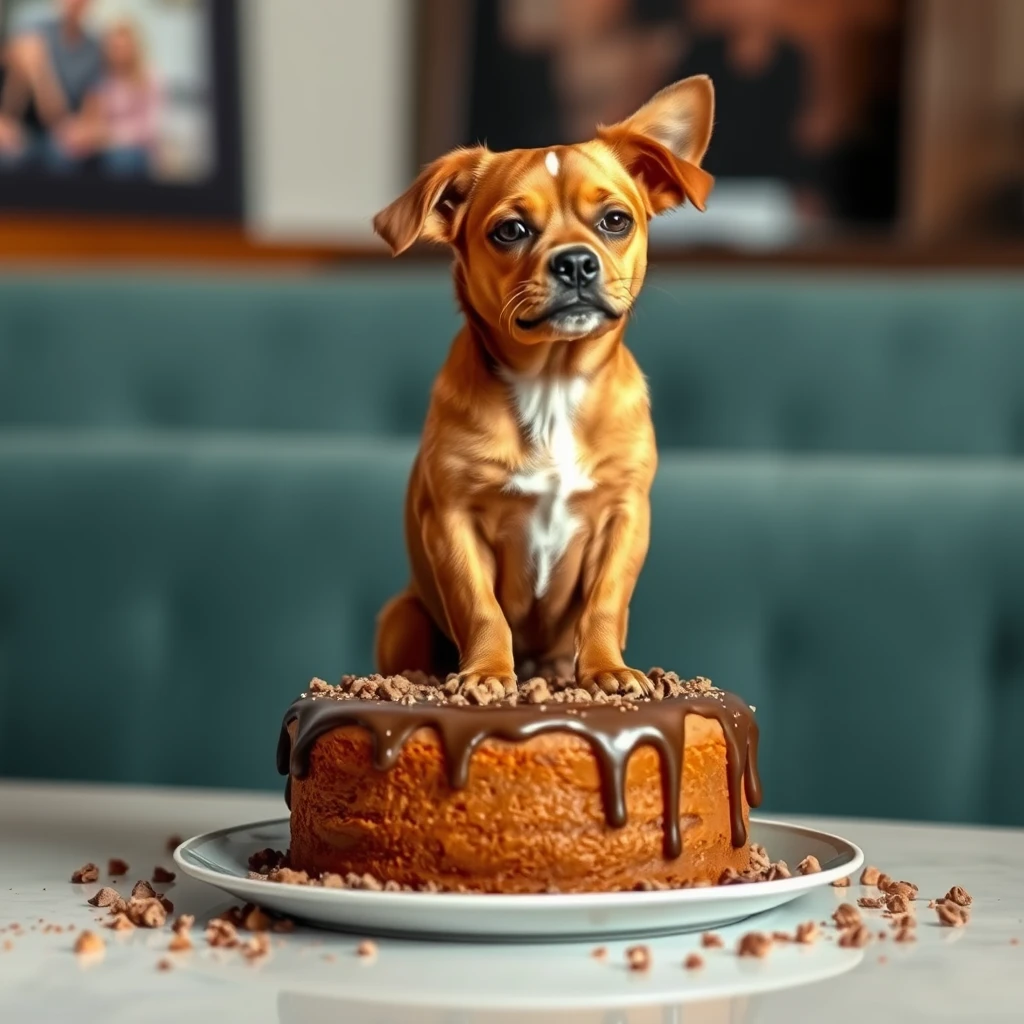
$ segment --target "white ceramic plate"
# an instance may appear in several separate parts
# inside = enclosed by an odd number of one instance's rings
[[[579,941],[640,936],[649,937],[720,927],[783,905],[806,893],[856,871],[863,863],[863,853],[856,845],[833,835],[780,822],[751,819],[751,840],[765,846],[773,860],[783,859],[793,866],[809,855],[815,855],[824,869],[819,873],[771,882],[668,891],[579,894],[507,895],[348,891],[258,881],[248,878],[248,856],[262,848],[286,849],[290,840],[288,818],[218,830],[189,839],[178,847],[173,858],[187,875],[219,887],[237,897],[309,924],[364,934],[446,940],[521,942]]]

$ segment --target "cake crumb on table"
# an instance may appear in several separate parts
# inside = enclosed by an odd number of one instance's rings
[[[703,968],[704,964],[704,960],[699,954],[692,952],[685,958],[683,966],[688,970],[695,970]]]
[[[245,929],[254,932],[263,932],[267,931],[271,928],[272,922],[271,918],[258,906],[253,906],[244,917],[242,924]]]
[[[156,967],[157,971],[166,972],[173,969],[173,964],[168,958],[163,958],[157,962]]]
[[[845,929],[841,934],[839,940],[839,946],[845,948],[863,948],[873,939],[868,927],[862,924]]]
[[[85,884],[97,881],[99,877],[99,868],[93,862],[88,862],[73,872],[71,878],[72,883],[79,884]]]
[[[772,945],[772,939],[762,932],[751,932],[744,935],[739,941],[737,948],[737,956],[744,957],[766,958],[769,953]]]
[[[74,945],[73,949],[76,955],[91,957],[100,956],[105,952],[105,942],[100,936],[90,931],[83,931],[78,936]]]
[[[270,940],[268,935],[264,932],[260,932],[241,945],[241,952],[248,960],[254,960],[270,954]]]
[[[378,953],[378,947],[376,943],[371,940],[363,940],[358,946],[356,950],[357,956],[365,960],[370,961],[375,959]]]
[[[821,934],[818,925],[813,921],[806,921],[799,924],[796,929],[795,937],[795,941],[802,944],[812,944],[817,941]]]
[[[851,879],[847,876],[838,879],[830,883],[832,887],[843,888],[849,887],[851,884]]]
[[[206,938],[209,945],[215,948],[233,948],[238,946],[239,942],[237,930],[231,922],[215,917],[208,922],[206,932]]]
[[[643,972],[649,970],[652,964],[652,955],[649,947],[645,945],[630,946],[626,951],[626,959],[629,970],[634,971]]]
[[[107,907],[112,905],[116,902],[123,899],[117,891],[110,887],[103,887],[86,902],[93,907]]]
[[[608,949],[604,946],[597,946],[591,952],[591,956],[595,959],[601,961],[607,960],[608,956]]]
[[[704,948],[724,948],[724,941],[718,934],[711,932],[705,932],[702,937],[701,941]]]
[[[128,873],[129,869],[129,864],[121,858],[110,858],[108,861],[108,874],[112,876],[122,876]]]
[[[147,880],[138,880],[132,888],[131,894],[132,898],[154,898],[158,895]]]
[[[961,907],[969,907],[973,903],[973,899],[967,891],[959,886],[954,886],[946,893],[945,900],[951,902]]]
[[[938,919],[940,925],[946,927],[961,927],[967,924],[969,920],[969,912],[964,908],[950,902],[937,903],[935,908]]]
[[[832,915],[833,920],[838,928],[843,929],[857,926],[861,924],[861,916],[857,910],[851,904],[845,903],[840,905]]]
[[[169,870],[157,864],[152,871],[151,881],[158,884],[171,883],[176,879],[176,873]]]
[[[888,894],[886,900],[886,906],[890,913],[897,914],[903,914],[908,912],[910,908],[910,902],[904,894],[897,892]]]
[[[159,899],[153,898],[138,897],[130,900],[127,905],[125,912],[134,925],[149,928],[162,928],[166,922],[167,911]]]
[[[917,885],[912,882],[902,881],[892,881],[886,886],[884,891],[890,896],[901,895],[905,897],[908,901],[916,900],[919,892]],[[880,884],[879,888],[883,888]]]
[[[872,887],[876,886],[881,873],[878,868],[871,865],[866,865],[863,870],[860,877],[860,885]]]

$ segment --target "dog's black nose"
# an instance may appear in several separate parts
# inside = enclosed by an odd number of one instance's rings
[[[550,271],[557,280],[572,288],[581,288],[592,283],[597,277],[600,271],[600,264],[597,254],[585,246],[577,246],[556,252],[551,259],[549,265]]]

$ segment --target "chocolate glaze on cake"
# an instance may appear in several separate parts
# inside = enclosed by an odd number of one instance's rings
[[[481,707],[431,702],[401,703],[356,698],[329,692],[308,692],[293,703],[284,716],[277,752],[278,771],[289,776],[286,797],[290,805],[290,779],[306,777],[311,749],[319,737],[338,727],[360,725],[371,736],[375,769],[385,772],[395,765],[407,740],[421,727],[435,730],[445,753],[449,784],[458,791],[467,785],[472,754],[489,737],[519,743],[544,733],[562,731],[586,739],[599,765],[605,818],[610,827],[619,828],[626,824],[625,777],[630,756],[638,748],[649,744],[659,754],[664,802],[664,850],[668,860],[681,856],[682,842],[678,815],[686,718],[692,714],[719,722],[726,742],[728,787],[733,847],[743,846],[747,841],[742,802],[744,791],[750,807],[760,805],[761,787],[757,767],[758,728],[748,704],[729,692],[708,688],[658,700],[637,699],[615,703],[570,704],[556,702],[526,705],[499,704]],[[294,724],[294,742],[289,729]]]

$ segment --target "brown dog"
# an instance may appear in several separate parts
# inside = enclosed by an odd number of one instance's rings
[[[629,603],[649,545],[649,496],[657,461],[646,382],[623,340],[625,322],[645,277],[649,217],[688,201],[702,210],[713,179],[699,167],[713,128],[713,88],[701,75],[665,88],[628,120],[598,130],[596,139],[579,145],[495,153],[480,147],[456,150],[429,164],[406,193],[377,215],[373,225],[397,256],[418,240],[448,243],[455,252],[454,278],[466,320],[437,379],[408,491],[405,520],[413,581],[380,612],[376,645],[377,670],[386,675],[416,669],[441,677],[456,671],[462,688],[483,686],[495,695],[514,686],[517,674],[573,674],[581,686],[647,691],[647,677],[623,663]]]

